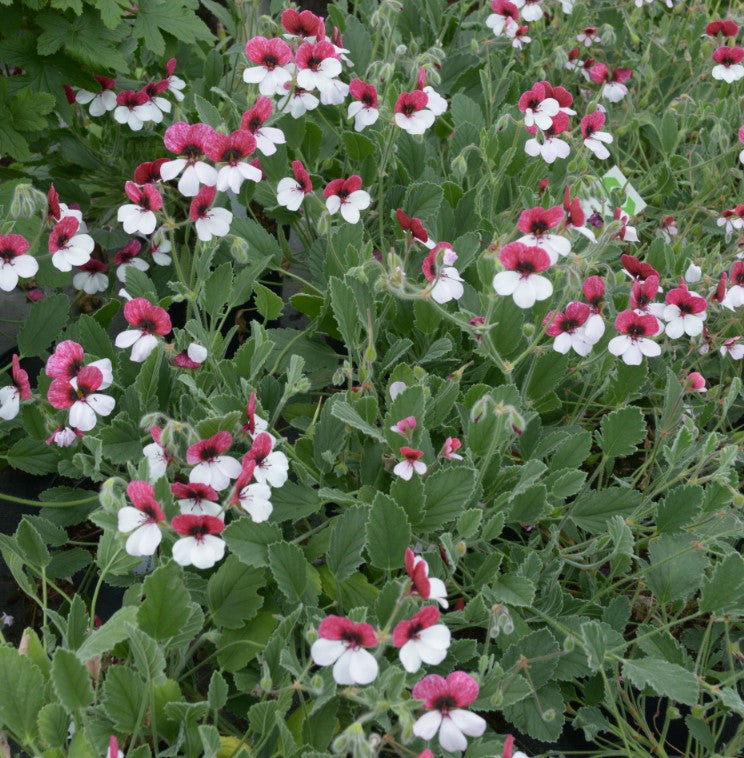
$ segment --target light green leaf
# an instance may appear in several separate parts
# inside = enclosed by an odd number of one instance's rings
[[[592,671],[598,671],[602,666],[607,650],[624,646],[624,638],[608,624],[594,620],[581,623],[580,630],[588,665]]]
[[[254,617],[263,604],[263,598],[258,595],[258,590],[264,586],[264,570],[247,566],[234,555],[230,556],[210,578],[207,587],[207,603],[212,615],[212,620],[217,626],[234,629]]]
[[[358,321],[354,295],[351,287],[337,277],[332,276],[329,281],[330,299],[334,317],[348,353],[353,353],[357,347],[358,339]]]
[[[737,554],[731,553],[718,563],[702,588],[699,606],[700,611],[720,615],[731,612],[740,614],[744,606],[744,558]]]
[[[35,737],[37,732],[37,715],[44,704],[44,680],[39,669],[28,657],[20,655],[14,648],[5,645],[0,648],[0,681],[5,684],[0,689],[0,726],[7,729],[29,744]]]
[[[637,491],[618,487],[610,487],[601,491],[595,491],[578,499],[571,509],[570,518],[581,528],[594,533],[601,533],[605,531],[607,523],[612,516],[619,515],[624,518],[629,516],[641,505],[642,497]]]
[[[219,671],[215,670],[212,674],[209,685],[207,698],[210,708],[214,710],[219,710],[224,707],[227,701],[228,693],[228,685],[225,679]]]
[[[351,576],[363,561],[362,552],[366,539],[365,529],[370,511],[365,507],[358,506],[346,509],[334,522],[326,563],[338,583]]]
[[[277,319],[283,310],[283,301],[278,295],[266,287],[255,281],[253,288],[256,298],[256,307],[259,313],[268,321]]]
[[[137,618],[139,626],[156,640],[165,640],[176,635],[188,618],[190,597],[183,581],[180,567],[174,561],[158,568],[146,578],[143,587],[145,599],[138,609]]]
[[[489,588],[495,601],[504,603],[515,606],[529,607],[533,603],[536,590],[535,584],[528,578],[514,574],[505,574],[498,577]]]
[[[367,550],[371,563],[376,567],[387,570],[401,567],[406,547],[410,545],[411,531],[410,524],[405,510],[390,497],[378,491],[373,502],[366,530]]]
[[[285,542],[278,542],[269,546],[268,550],[269,564],[272,575],[281,591],[290,603],[300,603],[307,584],[309,569],[309,565],[301,549],[297,545]]]
[[[281,529],[273,522],[254,523],[249,517],[242,517],[231,522],[222,535],[230,551],[241,561],[247,565],[258,568],[268,566],[268,545],[280,541],[282,536]]]
[[[107,716],[112,720],[117,730],[123,733],[132,734],[138,727],[141,709],[144,716],[142,704],[145,699],[145,689],[143,680],[133,670],[122,665],[115,665],[108,668],[102,690],[102,703]]]
[[[622,668],[623,676],[630,680],[634,686],[640,690],[649,687],[660,696],[667,697],[674,701],[688,705],[694,705],[697,701],[699,694],[699,686],[694,674],[681,666],[661,659],[651,657],[624,661]]]
[[[627,456],[634,452],[637,446],[646,437],[646,425],[641,409],[634,406],[619,409],[603,416],[600,423],[601,433],[597,433],[597,441],[607,459],[619,456]]]
[[[698,485],[682,485],[670,491],[658,507],[657,518],[657,529],[659,533],[668,533],[679,531],[696,519],[701,510],[704,492],[702,487]]]
[[[380,442],[384,442],[384,438],[379,430],[368,423],[343,399],[334,403],[331,413],[336,418]]]
[[[692,596],[700,586],[703,580],[708,561],[705,551],[696,547],[696,539],[691,535],[683,534],[681,535],[665,535],[650,542],[648,550],[650,562],[645,578],[649,588],[654,594],[658,602],[664,604],[686,599]]]
[[[22,357],[42,356],[67,322],[69,311],[69,299],[65,294],[59,293],[42,298],[33,305],[18,334],[18,347]]]
[[[93,703],[94,696],[89,673],[85,666],[76,656],[74,652],[63,648],[57,648],[52,659],[51,677],[54,689],[61,704],[70,714]]]
[[[67,741],[70,722],[70,716],[66,710],[58,703],[54,702],[46,705],[39,711],[37,720],[39,735],[44,742],[53,748],[60,748],[64,746]]]
[[[425,479],[425,510],[421,523],[415,526],[425,531],[437,529],[459,517],[465,508],[470,502],[475,487],[476,475],[474,470],[469,466],[462,465],[456,466],[447,466],[435,471]]]

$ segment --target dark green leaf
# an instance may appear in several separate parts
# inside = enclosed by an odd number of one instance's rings
[[[18,334],[18,345],[21,356],[42,356],[67,322],[69,311],[69,300],[65,294],[60,293],[45,297],[33,305]]]
[[[58,647],[52,660],[51,678],[56,693],[63,706],[70,714],[93,703],[94,695],[90,680],[90,675],[84,664],[80,662],[73,651]]]

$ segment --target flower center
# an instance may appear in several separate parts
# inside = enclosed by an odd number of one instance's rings
[[[361,635],[356,632],[352,631],[343,631],[342,641],[346,643],[350,647],[355,650],[360,648],[362,646],[362,642]]]
[[[523,261],[518,263],[515,269],[518,273],[524,277],[528,276],[535,273],[535,267],[531,262]]]
[[[433,705],[434,709],[439,710],[442,714],[446,714],[457,706],[455,699],[450,695],[441,695],[433,701]]]
[[[208,533],[208,529],[204,525],[198,524],[190,527],[188,533],[189,536],[194,537],[198,541],[202,541],[204,536],[204,535]]]
[[[636,324],[632,324],[627,331],[627,335],[634,339],[634,340],[645,336],[645,332],[644,328],[640,325]]]
[[[269,54],[264,56],[263,64],[269,71],[273,71],[278,64],[278,60],[276,56]]]
[[[373,107],[373,99],[371,95],[367,93],[366,93],[362,95],[361,100],[367,108]]]
[[[410,117],[416,110],[414,103],[408,103],[403,106],[402,111],[406,117]]]
[[[308,68],[316,72],[323,61],[324,58],[312,57],[308,59]]]
[[[202,461],[209,461],[217,456],[217,452],[216,448],[212,447],[206,447],[201,451],[200,456]]]
[[[579,326],[576,320],[565,318],[561,323],[561,327],[562,331],[567,332],[571,332]]]
[[[138,327],[141,331],[146,333],[151,334],[155,331],[156,327],[155,323],[151,320],[146,318],[142,318],[138,323]]]

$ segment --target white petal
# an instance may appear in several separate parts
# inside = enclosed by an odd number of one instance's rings
[[[186,566],[191,564],[191,554],[196,542],[195,538],[191,537],[184,537],[175,542],[172,549],[172,557],[179,565]]]
[[[661,348],[659,344],[647,338],[639,338],[636,342],[638,348],[642,354],[651,357],[655,357],[661,354]]]
[[[138,330],[127,330],[118,334],[115,339],[115,346],[119,348],[127,348],[132,346],[140,337],[142,333]]]
[[[115,400],[113,397],[97,393],[95,393],[88,396],[87,401],[88,405],[92,408],[95,413],[102,416],[108,416],[113,410],[115,406]]]
[[[350,656],[349,671],[354,683],[364,685],[371,683],[377,676],[379,669],[377,661],[373,655],[363,648],[352,652]]]
[[[155,348],[158,341],[154,335],[148,334],[144,334],[139,337],[133,345],[130,357],[132,361],[141,363],[145,361]]]
[[[422,664],[422,660],[419,654],[419,645],[416,640],[410,640],[403,645],[399,651],[399,658],[406,671],[410,673],[414,673],[418,671]]]
[[[486,726],[486,722],[483,718],[472,712],[462,709],[455,709],[450,712],[449,716],[460,731],[469,736],[474,737],[479,737],[484,733]]]
[[[355,683],[350,673],[351,657],[352,652],[348,647],[337,660],[333,667],[333,678],[338,684],[347,685]]]
[[[131,506],[124,506],[117,512],[118,528],[119,532],[128,533],[139,527],[143,523],[144,514],[137,509]]]
[[[460,730],[451,717],[448,716],[443,718],[439,733],[439,741],[440,745],[443,749],[451,752],[460,751],[464,751],[467,747],[467,741],[461,730]]]
[[[504,296],[513,294],[520,282],[521,278],[519,273],[515,271],[505,271],[495,274],[492,285],[497,294]]]
[[[346,649],[346,645],[341,640],[331,640],[320,638],[311,645],[311,656],[314,662],[320,666],[329,666],[336,662]]]
[[[92,430],[95,426],[96,422],[96,415],[92,408],[85,402],[77,401],[70,407],[69,420],[70,426],[85,432]]]
[[[161,165],[160,172],[161,178],[165,181],[170,181],[180,174],[187,164],[187,160],[181,158],[169,161]]]
[[[413,733],[418,737],[425,740],[431,740],[439,729],[442,722],[442,714],[437,710],[432,710],[421,716],[413,725]]]
[[[632,344],[632,341],[630,337],[626,335],[621,335],[611,339],[608,344],[608,351],[615,356],[620,356],[624,354]]]

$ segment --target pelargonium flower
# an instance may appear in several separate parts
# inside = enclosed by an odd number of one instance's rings
[[[142,243],[137,239],[132,239],[121,249],[115,253],[114,262],[117,267],[116,276],[122,283],[126,283],[126,273],[129,267],[131,267],[143,272],[149,270],[149,263],[138,256],[142,249]]]
[[[184,536],[175,542],[172,551],[173,559],[180,565],[185,566],[192,565],[197,568],[204,569],[211,568],[224,557],[225,549],[225,542],[217,536],[226,528],[224,522],[220,519],[210,515],[181,514],[172,518],[171,525],[175,531]]]
[[[282,113],[289,112],[292,117],[296,119],[300,118],[310,111],[314,110],[319,106],[321,101],[310,91],[296,85],[293,87],[288,82],[285,86],[285,97],[278,102],[277,110]]]
[[[158,343],[157,336],[167,336],[171,331],[171,320],[166,310],[159,306],[153,304],[146,299],[140,297],[129,300],[124,307],[124,316],[129,325],[133,327],[118,334],[115,340],[115,347],[124,348],[132,347],[130,359],[135,362],[144,362]]]
[[[589,71],[591,81],[603,85],[601,93],[604,98],[614,103],[620,102],[624,98],[628,90],[624,83],[632,77],[632,70],[627,68],[617,68],[611,71],[607,65],[603,63],[599,63],[592,66]]]
[[[564,218],[564,209],[560,206],[553,206],[547,209],[538,206],[521,212],[518,221],[518,228],[525,234],[517,241],[529,247],[540,247],[548,254],[551,264],[556,262],[559,256],[564,257],[569,254],[571,247],[570,241],[566,238],[550,232],[557,227]]]
[[[435,674],[427,675],[415,685],[412,691],[412,697],[424,701],[424,706],[428,711],[413,724],[413,733],[422,739],[431,740],[438,732],[440,747],[449,752],[464,751],[467,747],[466,736],[479,737],[485,732],[486,721],[478,715],[464,709],[476,700],[479,692],[479,686],[473,678],[463,671],[454,671],[445,679]]]
[[[528,22],[540,20],[543,16],[543,9],[541,5],[542,0],[514,0],[514,4],[520,9],[523,19]]]
[[[437,117],[446,112],[448,108],[447,100],[438,93],[430,86],[426,84],[426,70],[424,66],[421,66],[418,71],[417,78],[417,89],[424,92],[428,98],[427,108]]]
[[[254,460],[256,465],[253,475],[258,483],[269,485],[276,488],[282,487],[288,479],[288,473],[289,463],[287,457],[283,452],[273,450],[274,440],[272,436],[266,432],[260,432],[253,440],[252,446],[243,459]]]
[[[256,151],[256,141],[253,135],[246,130],[237,130],[228,135],[214,132],[206,138],[204,145],[206,154],[209,159],[217,163],[225,163],[218,171],[216,186],[217,190],[223,192],[229,189],[237,194],[245,180],[257,182],[261,181],[261,172],[245,160]]]
[[[124,231],[128,234],[139,233],[146,236],[154,232],[157,222],[155,212],[161,210],[163,203],[161,195],[153,184],[146,184],[140,187],[132,181],[127,181],[125,185],[125,193],[132,203],[119,207],[117,214],[117,220],[123,224]]]
[[[520,97],[518,103],[519,110],[524,114],[524,122],[526,127],[536,127],[542,130],[548,129],[553,124],[553,118],[559,113],[560,105],[556,99],[548,96],[543,82],[536,82],[531,89],[524,92]]]
[[[175,57],[168,60],[165,71],[165,81],[167,81],[168,85],[167,91],[171,92],[177,101],[182,102],[185,96],[181,90],[185,89],[186,84],[183,80],[174,74],[178,60]]]
[[[727,238],[735,231],[744,230],[744,204],[738,204],[735,208],[724,210],[716,222],[718,226],[724,227],[724,232]]]
[[[604,296],[605,288],[602,279],[598,276],[594,275],[587,278],[582,284],[582,292],[587,303],[590,307],[591,313],[587,322],[587,330],[591,329],[593,334],[598,335],[596,341],[600,340],[605,330],[604,321],[600,313],[601,306]]]
[[[48,358],[45,368],[46,375],[54,379],[60,379],[71,382],[74,386],[77,377],[81,370],[85,367],[83,346],[73,340],[65,340],[58,343],[53,354]],[[101,383],[98,389],[107,389],[113,382],[113,371],[110,359],[104,358],[87,364],[96,368],[101,372]]]
[[[125,758],[123,752],[119,748],[118,741],[116,737],[112,735],[109,741],[109,747],[105,758]]]
[[[158,182],[162,179],[160,171],[162,165],[168,162],[169,158],[160,158],[153,161],[146,161],[138,165],[134,172],[133,178],[136,184],[141,185]]]
[[[507,36],[512,39],[512,47],[521,50],[524,45],[529,43],[533,40],[527,33],[529,30],[527,25],[508,25],[505,30]]]
[[[613,142],[613,136],[607,132],[600,131],[606,120],[605,114],[598,110],[584,116],[581,121],[581,129],[584,144],[597,158],[602,159],[609,158],[610,154],[605,145]]]
[[[253,440],[261,433],[265,432],[268,428],[268,422],[256,414],[256,396],[254,392],[250,392],[249,399],[246,408],[246,422],[242,427],[242,432]],[[273,445],[273,437],[270,434],[268,435],[272,440]]]
[[[98,393],[103,383],[103,374],[99,368],[90,365],[81,368],[73,380],[56,378],[51,382],[48,392],[48,400],[55,409],[69,409],[69,425],[84,432],[92,430],[95,426],[97,419],[97,415],[106,416],[110,415],[116,403],[112,397]]]
[[[632,285],[629,302],[630,308],[640,315],[649,314],[653,315],[658,321],[658,330],[655,334],[659,334],[663,331],[662,320],[664,315],[665,307],[662,303],[653,302],[659,291],[659,277],[655,273],[644,280],[635,280]]]
[[[203,123],[189,124],[185,122],[177,122],[168,127],[164,136],[165,147],[173,153],[182,157],[167,161],[160,166],[160,175],[164,181],[169,181],[180,175],[178,183],[178,190],[184,197],[193,197],[198,194],[200,185],[215,186],[218,178],[217,170],[200,159],[205,153],[207,145],[214,132],[211,126]]]
[[[565,228],[574,230],[586,237],[592,242],[596,241],[595,235],[586,225],[586,216],[579,197],[571,199],[570,188],[567,184],[564,194],[563,209],[565,214],[564,223]]]
[[[691,337],[701,334],[703,329],[703,322],[706,317],[706,308],[707,304],[705,299],[690,292],[685,285],[668,291],[665,297],[667,305],[664,309],[663,317],[666,322],[666,335],[673,339],[680,338],[684,333]]]
[[[641,261],[635,256],[628,254],[621,254],[621,260],[625,273],[634,280],[643,282],[651,276],[657,277],[657,284],[658,286],[659,274],[652,265]]]
[[[634,242],[638,242],[639,239],[635,227],[629,225],[630,217],[620,208],[616,207],[614,211],[613,218],[621,224],[620,229],[614,236],[614,237],[623,241]]]
[[[6,292],[14,290],[20,278],[30,278],[38,272],[38,262],[33,256],[26,254],[30,246],[26,238],[18,234],[0,234],[0,289]]]
[[[91,258],[87,263],[79,267],[79,272],[73,276],[73,287],[78,290],[81,290],[87,294],[93,295],[99,292],[105,292],[108,287],[109,280],[105,273],[106,265],[104,262]]]
[[[292,51],[285,41],[279,38],[268,39],[262,36],[257,36],[247,41],[245,50],[247,58],[254,65],[244,69],[243,78],[246,83],[253,84],[258,84],[261,95],[268,96],[282,93],[284,84],[291,81],[292,75],[286,67],[292,60]]]
[[[486,25],[491,29],[496,37],[502,36],[509,27],[518,27],[519,11],[516,5],[508,0],[491,0],[491,9],[492,13],[486,18]]]
[[[570,70],[581,69],[583,68],[583,61],[579,58],[580,52],[578,47],[571,49],[568,53],[568,59],[565,65],[566,69]]]
[[[153,442],[148,444],[144,447],[142,452],[148,463],[149,477],[151,482],[155,482],[166,473],[167,467],[171,460],[171,456],[166,449],[161,443],[161,435],[162,431],[161,427],[155,425],[150,428],[150,434]]]
[[[736,336],[731,338],[726,339],[722,344],[719,351],[722,356],[730,355],[732,359],[737,360],[744,358],[744,343],[741,342],[742,338],[741,336]]]
[[[553,118],[550,126],[542,132],[543,138],[542,143],[535,136],[525,142],[525,152],[532,157],[539,155],[549,164],[554,163],[557,158],[566,159],[570,153],[570,144],[557,136],[567,130],[569,125],[569,117],[560,110]],[[532,134],[537,134],[537,126],[526,128]]]
[[[127,124],[134,131],[140,131],[143,127],[145,121],[149,120],[148,96],[143,92],[137,92],[133,90],[122,90],[116,96],[117,107],[113,110],[113,116],[116,121],[121,124]]]
[[[587,328],[591,314],[591,309],[589,305],[581,302],[573,301],[568,304],[565,311],[554,314],[545,332],[554,338],[553,349],[558,352],[564,354],[573,349],[577,354],[584,356],[588,355],[594,345],[601,338],[604,328],[602,323],[602,330],[599,334],[593,321],[589,330]]]
[[[598,44],[602,41],[598,34],[598,28],[591,26],[585,28],[576,36],[576,40],[580,43],[583,43],[585,47],[589,47],[593,44]]]
[[[377,121],[379,116],[378,105],[378,94],[376,89],[372,84],[366,83],[358,78],[354,78],[349,85],[349,92],[354,101],[349,104],[347,115],[349,119],[354,119],[354,125],[355,131],[360,132],[366,127],[372,125]]]
[[[117,105],[117,98],[113,89],[116,85],[115,80],[104,76],[94,75],[94,78],[98,81],[101,86],[100,91],[96,93],[81,89],[77,91],[75,99],[78,104],[89,104],[89,112],[91,116],[98,117],[109,111],[113,110]]]
[[[615,322],[615,327],[621,336],[613,337],[608,344],[608,351],[615,356],[620,356],[627,365],[640,365],[644,356],[653,357],[660,355],[661,351],[660,345],[648,338],[658,333],[659,329],[658,321],[653,315],[647,314],[641,315],[632,310],[624,310],[617,315]]]
[[[505,740],[504,746],[501,758],[528,758],[527,754],[523,753],[524,752],[518,750],[514,753],[514,739],[513,735],[509,734]]]
[[[663,217],[660,223],[660,230],[664,239],[667,243],[671,243],[673,237],[677,236],[679,232],[676,226],[674,217],[670,215]]]
[[[359,684],[364,685],[371,683],[377,676],[379,669],[377,661],[365,648],[375,647],[378,641],[372,626],[366,623],[356,623],[347,618],[329,614],[320,624],[318,630],[319,638],[311,645],[311,656],[315,664],[321,666],[333,666],[333,677],[336,683],[343,685]]]
[[[61,219],[53,228],[48,241],[48,248],[52,256],[52,263],[59,271],[68,272],[75,266],[83,265],[88,262],[94,249],[95,243],[90,235],[83,233],[79,233],[80,225],[79,221],[70,215]]]
[[[322,36],[325,32],[324,20],[309,10],[305,10],[298,12],[293,9],[285,9],[281,15],[281,23],[286,32],[285,38],[290,39],[298,37],[309,42],[314,42],[318,36]]]
[[[410,548],[406,548],[404,559],[404,566],[412,585],[411,594],[416,593],[424,600],[435,600],[443,608],[449,608],[445,583],[440,579],[428,576],[429,568],[425,559],[415,554]]]
[[[686,282],[690,284],[694,284],[700,282],[702,278],[702,268],[693,262],[691,262],[688,267],[685,271],[684,278]]]
[[[553,286],[549,279],[539,274],[549,268],[551,261],[549,255],[542,247],[526,246],[520,242],[513,242],[506,245],[499,253],[499,260],[507,270],[497,273],[494,277],[492,284],[495,291],[502,296],[511,295],[516,305],[521,308],[528,308],[533,306],[535,302],[545,300],[550,297],[553,291]]]
[[[396,211],[396,217],[403,232],[410,232],[413,239],[420,241],[428,247],[433,247],[435,243],[429,244],[429,236],[420,219],[416,217],[410,217],[399,207]]]
[[[427,107],[429,100],[428,95],[419,89],[412,92],[405,92],[400,94],[394,107],[395,117],[395,123],[402,129],[412,135],[421,135],[434,124],[435,114]]]
[[[11,361],[11,375],[12,383],[6,386],[0,387],[0,418],[7,421],[16,417],[19,413],[21,400],[31,400],[31,391],[28,373],[20,367],[19,356],[13,353]]]
[[[185,350],[177,354],[173,359],[174,364],[180,368],[191,369],[199,369],[208,356],[208,351],[206,347],[193,341]]]
[[[705,28],[705,34],[712,36],[716,36],[720,34],[725,37],[735,38],[738,34],[739,28],[738,24],[731,20],[717,20],[707,24]]]
[[[309,175],[302,162],[298,160],[292,161],[292,170],[295,178],[287,177],[280,180],[277,186],[277,203],[291,211],[297,211],[302,203],[306,195],[312,192],[313,186]]]
[[[360,220],[360,210],[368,208],[371,202],[371,197],[367,192],[361,189],[362,183],[361,176],[353,175],[346,179],[335,179],[328,183],[323,191],[323,195],[326,200],[326,207],[332,216],[340,210],[342,217],[348,222],[354,224]]]
[[[189,475],[189,482],[208,485],[218,492],[228,488],[231,479],[235,479],[240,475],[242,468],[240,462],[232,456],[224,455],[232,445],[233,440],[232,435],[225,431],[221,431],[209,438],[195,443],[188,447],[186,458],[187,463],[194,466]]]
[[[257,465],[255,459],[246,458],[243,462],[241,473],[236,481],[231,501],[232,505],[238,505],[249,514],[252,520],[257,523],[267,521],[273,510],[273,506],[270,500],[271,496],[271,488],[267,484],[258,482],[251,483]]]
[[[695,391],[705,393],[707,391],[705,378],[698,372],[690,372],[684,381],[686,387]]]
[[[340,58],[343,63],[350,67],[353,67],[353,61],[348,56],[350,51],[343,46],[343,42],[342,35],[337,27],[334,26],[331,38],[334,49],[336,53]],[[324,25],[322,31],[324,31]]]
[[[297,84],[305,90],[318,90],[322,93],[330,90],[333,86],[333,81],[342,72],[342,66],[333,46],[326,38],[315,43],[304,42],[298,49],[295,55],[295,63],[297,67]]]
[[[739,127],[738,134],[738,139],[740,143],[744,144],[744,124]],[[739,162],[744,164],[744,149],[742,149],[739,154]]]
[[[427,467],[425,463],[419,459],[425,454],[421,450],[417,450],[407,446],[404,446],[399,449],[402,456],[402,460],[396,464],[392,473],[407,481],[411,479],[414,472],[422,476],[426,473]]]
[[[198,238],[205,242],[211,241],[213,237],[221,237],[226,235],[229,231],[233,216],[232,212],[222,207],[213,208],[212,204],[216,195],[216,190],[214,186],[204,186],[193,199],[190,206],[190,218],[195,224]]]
[[[53,183],[51,183],[47,195],[48,210],[47,215],[47,219],[52,222],[59,221],[66,217],[73,217],[79,222],[79,232],[87,233],[87,227],[82,217],[82,213],[78,207],[71,207],[59,200],[59,196],[55,188]]]
[[[125,549],[128,554],[134,556],[152,556],[163,538],[159,524],[165,521],[165,515],[157,501],[152,486],[145,481],[135,480],[127,484],[127,494],[134,506],[123,506],[117,513],[119,531],[129,535],[125,544]]]
[[[721,304],[732,310],[739,307],[744,306],[744,261],[738,261],[733,264],[731,272],[731,279],[732,285],[721,302]]]
[[[260,96],[252,107],[243,114],[241,121],[241,129],[249,131],[256,140],[257,149],[266,156],[273,155],[277,151],[276,144],[285,144],[286,140],[284,133],[276,127],[268,127],[262,126],[271,115],[273,108],[269,98]]]
[[[163,119],[163,114],[168,114],[171,110],[171,103],[160,95],[169,90],[169,83],[167,79],[156,81],[152,81],[146,84],[142,89],[148,99],[147,105],[149,109],[149,113],[150,119],[156,123],[161,123]]]
[[[170,484],[171,491],[178,504],[181,514],[192,515],[207,515],[220,517],[223,509],[218,502],[218,493],[210,486],[199,482],[181,483]]]
[[[462,442],[457,438],[449,436],[445,440],[441,454],[443,458],[450,460],[463,460],[463,457],[455,452],[462,447]]]
[[[78,439],[83,437],[84,433],[79,430],[73,429],[67,426],[59,425],[45,441],[46,446],[54,444],[60,447],[69,447]]]
[[[576,111],[571,108],[573,101],[573,95],[564,87],[559,85],[555,86],[551,85],[549,81],[541,79],[540,83],[545,89],[546,97],[555,99],[559,105],[559,111],[569,116],[576,115]]]
[[[435,606],[426,606],[408,620],[399,621],[393,632],[393,645],[399,649],[399,658],[406,671],[413,674],[420,669],[422,664],[437,665],[445,659],[451,639],[450,630],[443,624],[438,623],[440,619],[440,612]]]
[[[390,427],[391,431],[402,435],[408,439],[410,439],[417,425],[417,422],[415,416],[408,416],[400,420]]]
[[[713,78],[717,80],[724,81],[730,84],[744,77],[744,67],[740,64],[744,57],[744,48],[737,46],[732,47],[726,46],[721,46],[714,51],[713,58],[718,65],[714,66],[712,73]]]
[[[434,301],[440,304],[461,298],[464,292],[463,281],[455,267],[439,264],[440,251],[445,250],[443,242],[432,248],[422,263],[422,271],[428,282],[432,283],[428,289],[429,294]]]

